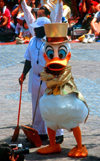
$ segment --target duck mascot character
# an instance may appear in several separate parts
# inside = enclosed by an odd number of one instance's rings
[[[41,114],[46,123],[49,137],[50,143],[48,146],[39,148],[37,152],[41,154],[45,154],[56,153],[61,152],[61,149],[60,144],[56,144],[55,138],[56,130],[61,128],[66,129],[69,131],[72,131],[76,141],[77,145],[69,151],[68,156],[71,157],[77,157],[75,158],[86,157],[88,154],[88,152],[85,146],[86,145],[82,145],[82,141],[81,132],[79,125],[80,123],[85,122],[88,116],[89,111],[86,103],[83,96],[82,95],[78,90],[74,82],[71,71],[71,67],[68,63],[71,57],[70,46],[68,43],[67,34],[68,23],[53,23],[51,24],[46,24],[45,27],[46,38],[45,47],[44,58],[46,62],[43,73],[42,71],[41,73],[41,77],[42,81],[45,81],[47,86],[46,90],[44,94],[39,101]]]

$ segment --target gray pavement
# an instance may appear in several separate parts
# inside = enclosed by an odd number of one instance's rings
[[[30,150],[30,154],[25,156],[25,161],[33,161],[33,160],[37,161],[41,160],[46,161],[56,161],[54,160],[61,161],[59,160],[66,161],[74,160],[95,161],[100,160],[100,43],[85,44],[79,43],[71,43],[72,51],[72,56],[70,62],[72,66],[72,72],[76,83],[78,88],[84,96],[86,100],[90,110],[90,114],[86,123],[80,125],[82,132],[83,144],[85,144],[88,150],[88,157],[83,159],[76,159],[68,158],[67,155],[68,152],[76,143],[72,133],[64,130],[64,141],[61,145],[63,151],[59,154],[43,155],[42,156],[36,153],[37,148],[32,148],[32,146],[26,141],[25,136],[21,129],[17,143],[23,143],[23,145],[31,147]],[[28,45],[0,45],[0,141],[5,141],[11,144],[11,138],[17,123],[17,117],[19,102],[19,92],[20,88],[18,83],[18,79],[22,71],[23,67],[24,57],[24,53]],[[22,103],[21,108],[20,125],[22,124],[26,125],[27,124],[31,124],[31,97],[27,91],[28,75],[23,86]],[[43,142],[43,145],[49,143],[47,142]]]

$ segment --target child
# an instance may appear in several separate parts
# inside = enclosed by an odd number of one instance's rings
[[[1,19],[0,28],[0,41],[6,42],[13,41],[14,40],[14,36],[15,34],[12,29],[10,24],[11,20],[11,19],[10,15],[11,17],[9,9],[5,6],[4,0],[0,0],[0,15],[1,13],[0,21]]]
[[[18,37],[16,39],[16,44],[30,43],[29,42],[31,37],[32,37],[27,24],[25,20],[23,20],[23,25],[20,32]]]
[[[19,13],[17,16],[17,25],[16,23],[15,31],[16,37],[18,37],[20,32],[21,32],[23,26],[24,14],[25,13]]]

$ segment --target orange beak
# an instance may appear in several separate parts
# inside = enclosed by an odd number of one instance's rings
[[[71,56],[71,53],[69,52],[66,57],[65,59],[61,59],[58,57],[54,57],[53,59],[49,59],[46,54],[45,52],[44,54],[44,58],[46,61],[46,66],[49,70],[56,71],[60,71],[64,69],[67,65],[69,60],[70,60]]]

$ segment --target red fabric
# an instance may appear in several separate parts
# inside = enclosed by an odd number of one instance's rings
[[[14,42],[0,42],[0,45],[15,45],[16,43],[16,41],[12,41]]]
[[[95,7],[99,4],[97,1],[90,0],[90,3],[87,3],[87,13],[93,13],[93,11],[92,11],[92,5]],[[82,12],[82,3],[81,2],[79,7],[79,12],[81,13]],[[91,4],[93,4],[91,5]]]
[[[9,19],[8,20],[7,28],[10,28],[11,27],[10,22],[11,20],[10,13],[9,9],[6,8],[4,14],[3,12],[3,16],[5,16]]]
[[[69,39],[66,38],[68,37],[48,37],[47,40],[47,42],[61,42]]]
[[[91,4],[92,3],[95,8],[99,3],[96,1],[91,0]]]
[[[0,45],[15,45],[16,44],[16,40],[12,42],[0,42]],[[29,43],[25,43],[22,45],[27,44]]]

